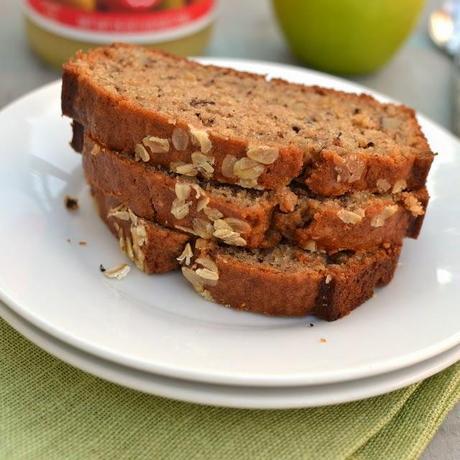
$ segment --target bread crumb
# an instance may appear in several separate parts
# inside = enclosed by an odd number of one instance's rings
[[[126,276],[129,272],[130,270],[130,266],[126,264],[122,264],[117,266],[110,269],[104,269],[103,273],[107,278],[120,280]]]
[[[64,199],[64,203],[66,208],[71,211],[75,211],[79,209],[79,206],[78,199],[70,196],[66,195]]]

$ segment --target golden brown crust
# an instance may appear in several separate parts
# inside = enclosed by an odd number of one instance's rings
[[[135,238],[133,238],[134,227],[132,221],[119,218],[115,214],[111,216],[111,211],[118,209],[123,206],[119,199],[94,188],[92,188],[92,193],[101,217],[111,231],[118,239],[122,250],[135,262],[139,269],[149,274],[169,272],[178,268],[178,263],[177,258],[182,252],[186,244],[191,238],[183,233],[165,228],[153,222],[140,219],[137,223],[145,228],[145,241],[136,251]]]
[[[239,232],[249,248],[274,247],[283,235],[303,248],[313,250],[320,249],[332,252],[343,249],[367,249],[384,244],[399,244],[404,236],[416,237],[423,221],[423,215],[414,215],[405,205],[403,199],[406,194],[419,201],[423,211],[426,207],[428,198],[425,188],[415,193],[371,197],[363,200],[363,209],[352,209],[364,216],[357,222],[350,223],[342,214],[346,208],[341,199],[325,200],[303,196],[296,199],[297,207],[291,212],[282,212],[278,209],[283,198],[275,194],[257,192],[258,198],[250,205],[243,205],[239,199],[216,193],[219,187],[203,190],[199,194],[192,188],[186,201],[191,203],[185,215],[178,219],[171,212],[177,198],[175,187],[177,183],[193,183],[184,178],[168,174],[101,147],[87,136],[84,144],[83,165],[88,181],[107,193],[117,196],[139,216],[146,219],[155,219],[162,225],[172,228],[189,229],[191,233],[197,224],[207,224],[209,229],[213,229],[213,220],[207,213],[210,209],[220,211],[222,219],[230,218],[237,219],[247,224],[246,228]],[[385,214],[385,208],[396,206],[396,212],[378,222],[378,217]],[[205,237],[199,231],[198,236]]]
[[[410,196],[414,198],[421,209],[426,210],[429,198],[426,188],[410,193],[405,192],[392,196],[388,195],[366,201],[364,206],[354,208],[349,214],[337,204],[333,207],[331,199],[325,204],[322,200],[304,198],[294,212],[288,213],[275,213],[273,226],[285,237],[305,249],[317,249],[321,249],[331,252],[345,249],[358,250],[366,250],[378,247],[382,245],[399,245],[405,236],[417,238],[422,225],[425,213],[418,214],[410,211],[404,201],[405,197]]]
[[[201,241],[194,250],[194,258],[189,265],[182,268],[194,271],[200,267],[200,260],[211,260],[217,267],[217,281],[194,285],[195,289],[208,299],[233,308],[262,314],[281,316],[301,316],[312,314],[329,321],[335,320],[346,315],[373,295],[375,287],[386,285],[391,279],[396,268],[400,252],[399,246],[376,250],[357,256],[345,256],[345,261],[339,264],[327,260],[323,267],[315,270],[306,262],[304,269],[289,271],[260,265],[251,260],[226,254],[219,246]]]
[[[359,166],[362,171],[360,177],[356,179],[352,177],[353,163],[350,169],[346,159],[334,152],[323,150],[306,169],[303,174],[305,184],[314,192],[326,196],[339,196],[351,192],[364,190],[374,193],[379,193],[378,181],[385,180],[392,186],[399,181],[405,180],[407,190],[417,190],[424,187],[433,158],[432,154],[418,155],[414,153],[405,155],[382,156],[359,154]]]
[[[257,185],[246,183],[247,187],[260,187],[264,189],[277,189],[289,183],[304,170],[304,180],[312,191],[321,195],[335,196],[358,190],[378,191],[377,180],[382,177],[392,184],[399,180],[406,180],[408,190],[416,190],[423,187],[432,161],[432,154],[412,110],[405,107],[381,104],[368,95],[354,95],[328,89],[298,85],[279,80],[272,80],[270,84],[275,88],[298,95],[309,94],[332,96],[340,103],[349,104],[352,111],[354,103],[364,104],[382,112],[380,124],[384,123],[385,117],[400,113],[410,137],[399,145],[393,138],[382,154],[375,154],[371,142],[364,146],[352,147],[340,139],[341,132],[332,142],[329,134],[324,146],[314,133],[303,148],[282,139],[284,133],[280,133],[278,158],[273,163],[266,166],[257,180]],[[147,135],[171,140],[174,128],[188,129],[188,125],[181,120],[146,108],[132,100],[95,83],[79,64],[85,61],[110,60],[111,53],[119,49],[125,50],[138,49],[123,45],[115,45],[94,50],[87,54],[81,53],[75,59],[64,66],[62,94],[62,112],[85,126],[89,133],[109,148],[133,155],[136,147]],[[232,156],[238,159],[246,157],[248,146],[252,140],[236,135],[220,135],[218,130],[208,129],[212,148],[209,153],[214,162],[211,178],[224,183],[240,183],[240,179],[222,175],[222,164],[226,157]],[[181,152],[173,147],[167,152],[150,152],[149,163],[169,167],[176,161],[192,164],[191,154],[197,149],[190,144]],[[363,174],[358,178],[346,179],[348,158],[357,157],[362,164]],[[263,76],[225,69],[225,73],[243,79],[264,80]],[[369,133],[377,133],[381,127],[370,124],[369,120],[359,118],[360,114],[351,116],[356,118],[356,123],[370,129]],[[158,59],[163,56],[181,63],[185,61],[156,51],[145,51],[145,55],[150,55]],[[189,63],[192,69],[200,64]],[[326,123],[324,130],[331,130]],[[209,66],[210,71],[217,68]]]

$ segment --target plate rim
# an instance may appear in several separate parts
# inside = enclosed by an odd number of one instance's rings
[[[275,390],[264,387],[248,387],[214,384],[178,379],[133,369],[119,364],[110,362],[74,347],[48,334],[27,321],[3,303],[0,303],[0,317],[15,330],[31,342],[54,357],[82,371],[86,372],[103,380],[130,389],[157,396],[195,404],[236,409],[268,410],[322,407],[352,402],[384,395],[401,389],[426,379],[442,371],[460,360],[460,345],[429,359],[428,367],[425,361],[391,372],[362,379],[321,385],[317,385],[324,396],[311,395],[312,386],[275,388],[276,394],[268,395]],[[360,385],[385,378],[384,386],[371,385],[372,389],[357,389],[351,397],[337,392],[337,386]],[[263,392],[264,398],[254,398],[254,392]],[[288,397],[279,394],[295,391],[295,395]],[[408,371],[413,371],[410,375],[395,375]],[[245,392],[250,392],[250,395],[240,396]],[[232,390],[238,392],[232,394]]]
[[[365,365],[356,368],[352,371],[322,371],[312,376],[307,372],[300,372],[277,376],[253,375],[249,378],[240,374],[230,374],[223,372],[214,372],[198,370],[183,369],[162,364],[155,364],[134,358],[127,358],[104,347],[99,347],[73,336],[62,332],[51,324],[30,313],[6,294],[0,285],[0,299],[12,308],[31,323],[55,337],[75,347],[116,363],[142,370],[176,378],[180,378],[194,381],[247,386],[289,386],[322,384],[347,381],[386,373],[412,365],[442,353],[460,343],[460,331],[448,338],[429,346],[401,357],[386,359],[378,367]],[[297,72],[317,75],[338,83],[349,85],[354,91],[368,93],[383,101],[398,102],[364,86],[332,75],[295,66],[261,61],[227,58],[218,58],[206,57],[199,59],[205,63],[212,63],[225,66],[252,65],[282,69],[287,68]],[[57,80],[38,88],[22,96],[4,107],[0,111],[0,117],[18,105],[42,92],[58,89],[62,80]],[[447,136],[458,145],[459,140],[447,130],[418,112],[417,117],[424,123],[441,132],[442,136]]]

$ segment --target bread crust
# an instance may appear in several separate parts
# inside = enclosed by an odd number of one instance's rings
[[[220,247],[212,243],[201,241],[194,250],[194,259],[186,269],[193,270],[200,266],[198,260],[209,259],[215,263],[218,271],[218,280],[212,284],[194,285],[195,289],[207,299],[240,310],[277,316],[295,316],[314,315],[328,321],[333,321],[347,315],[355,308],[373,296],[375,287],[389,284],[396,268],[401,248],[397,246],[371,251],[358,260],[351,256],[348,261],[342,265],[327,263],[323,270],[314,270],[305,265],[305,269],[292,272],[264,266],[225,254]]]
[[[280,140],[278,157],[274,163],[267,165],[257,180],[257,185],[245,183],[245,186],[266,189],[279,189],[300,175],[313,192],[326,196],[337,196],[358,190],[378,191],[377,179],[385,179],[392,185],[401,180],[406,182],[408,190],[416,190],[423,187],[432,162],[433,156],[412,110],[403,106],[383,105],[368,95],[353,95],[354,99],[375,107],[382,107],[382,113],[389,108],[404,113],[412,134],[411,144],[392,148],[383,155],[372,154],[361,148],[355,151],[341,145],[339,135],[330,146],[314,147],[307,145],[303,148]],[[114,45],[110,47],[97,49],[87,53],[79,53],[75,59],[68,62],[64,67],[62,93],[62,112],[84,126],[93,137],[109,148],[133,155],[136,148],[148,135],[171,140],[174,128],[189,129],[188,124],[182,121],[179,114],[174,118],[144,107],[132,100],[110,91],[93,81],[87,73],[79,66],[79,62],[106,59],[110,60],[109,51],[131,48],[127,45]],[[230,184],[241,183],[237,177],[230,177],[222,175],[222,165],[226,157],[232,156],[237,159],[246,158],[248,146],[252,140],[236,136],[220,135],[218,130],[206,129],[212,145],[213,169],[212,180]],[[179,161],[189,165],[192,161],[191,155],[196,149],[190,143],[185,150],[179,151],[172,147],[168,152],[151,153],[148,162],[170,168],[172,163]],[[345,93],[317,87],[308,87],[275,79],[271,84],[282,89],[329,95],[333,95],[339,100],[351,97]],[[345,178],[350,158],[358,160],[363,173],[358,178]],[[261,80],[264,76],[227,69],[225,73],[248,79]],[[183,62],[181,58],[172,57],[157,51],[145,51],[145,55],[159,58],[163,56]],[[191,68],[200,64],[190,63]],[[216,67],[208,66],[210,70]]]
[[[186,215],[178,219],[171,212],[177,197],[175,187],[177,183],[193,183],[180,176],[171,175],[133,160],[124,155],[108,150],[86,136],[83,147],[83,166],[87,181],[110,195],[116,196],[137,215],[146,219],[152,219],[169,228],[183,230],[189,229],[189,233],[194,234],[195,218],[213,224],[206,213],[210,208],[219,211],[223,219],[230,218],[237,219],[247,224],[246,229],[239,234],[246,242],[245,246],[249,248],[274,247],[283,236],[305,249],[318,249],[334,252],[344,249],[358,250],[371,248],[385,244],[400,244],[403,237],[408,236],[416,238],[421,227],[424,215],[415,215],[403,204],[406,196],[412,196],[419,202],[422,209],[426,209],[428,198],[426,188],[414,193],[401,193],[396,196],[379,196],[366,202],[362,210],[364,217],[358,222],[350,223],[339,216],[345,208],[339,200],[323,200],[301,195],[295,210],[291,212],[280,212],[280,195],[273,193],[260,193],[252,205],[242,205],[237,198],[233,199],[204,189],[198,195],[193,188],[187,200],[191,204]],[[378,226],[374,225],[374,220],[385,213],[386,208],[396,206],[396,212],[382,221]],[[209,200],[205,208],[198,210],[199,204],[206,196]]]

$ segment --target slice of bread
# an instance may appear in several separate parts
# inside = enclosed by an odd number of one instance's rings
[[[108,147],[141,158],[145,162],[163,166],[185,175],[199,175],[205,178],[250,188],[277,189],[286,185],[300,175],[311,190],[321,195],[338,195],[357,190],[377,192],[416,190],[424,186],[433,156],[412,110],[403,106],[379,103],[372,97],[295,84],[259,75],[212,66],[207,66],[142,47],[118,44],[79,54],[64,66],[62,94],[62,111],[85,127],[93,137]]]
[[[271,315],[302,316],[312,314],[329,321],[335,320],[346,315],[373,295],[375,287],[386,285],[392,278],[397,265],[400,252],[400,246],[378,249],[367,252],[340,252],[332,256],[308,252],[283,244],[271,250],[247,250],[225,246],[220,246],[208,241],[200,239],[195,242],[194,250],[188,245],[183,253],[188,255],[181,258],[183,275],[201,295],[207,299],[237,309]]]
[[[146,219],[154,219],[162,225],[204,238],[217,238],[228,244],[254,248],[275,246],[283,235],[304,249],[334,251],[345,249],[358,250],[371,248],[385,244],[400,244],[404,236],[417,237],[422,224],[428,197],[425,189],[415,192],[404,192],[396,194],[375,195],[365,192],[358,192],[338,198],[313,197],[300,187],[274,192],[248,190],[235,187],[202,182],[193,177],[178,176],[152,166],[135,161],[130,157],[103,147],[86,135],[80,146],[83,150],[83,166],[88,182],[107,193],[116,196],[139,216]]]
[[[379,249],[367,252],[357,252],[343,251],[330,256],[316,252],[312,253],[284,244],[272,249],[250,250],[217,244],[200,238],[194,242],[187,235],[162,227],[154,222],[140,218],[120,202],[118,198],[107,194],[93,187],[92,192],[101,216],[114,235],[118,237],[121,250],[133,261],[139,269],[147,273],[161,273],[175,270],[181,261],[183,274],[196,290],[207,299],[242,310],[273,315],[298,316],[313,314],[328,321],[340,318],[372,296],[375,287],[387,284],[392,278],[400,252],[400,246]]]
[[[92,192],[97,208],[102,219],[119,241],[120,249],[135,263],[138,268],[148,274],[169,272],[178,268],[178,263],[177,259],[183,251],[186,245],[191,238],[183,233],[165,228],[151,221],[148,221],[137,216],[128,208],[120,202],[118,198],[92,187]]]

